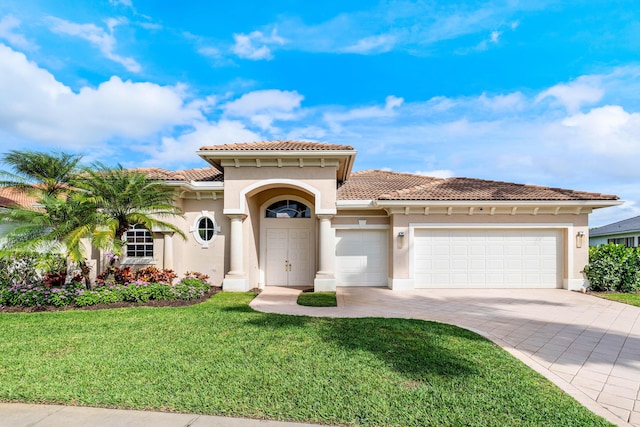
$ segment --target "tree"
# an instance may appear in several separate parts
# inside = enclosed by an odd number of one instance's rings
[[[2,156],[2,162],[10,167],[14,172],[0,171],[0,186],[7,187],[12,187],[26,191],[35,190],[49,196],[54,196],[65,192],[74,179],[80,161],[83,156],[59,152],[54,153],[36,152],[28,150],[23,151],[17,150],[12,150]]]
[[[160,181],[151,179],[142,173],[125,169],[119,165],[115,168],[110,168],[97,162],[90,168],[85,169],[75,184],[78,189],[83,192],[86,199],[97,206],[102,223],[109,232],[113,250],[116,254],[120,254],[122,248],[124,234],[134,225],[140,224],[149,230],[157,228],[175,232],[186,239],[185,233],[175,225],[162,219],[181,215],[181,211],[175,204],[175,191]]]
[[[64,255],[79,266],[87,288],[90,287],[89,269],[85,255],[85,247],[81,239],[88,237],[92,245],[99,246],[104,246],[107,240],[106,233],[100,226],[100,215],[94,204],[80,193],[68,190],[64,195],[43,195],[38,201],[38,207],[32,208],[13,206],[0,213],[0,219],[17,224],[16,228],[7,235],[0,256],[10,256],[17,253],[28,254],[48,252],[57,252]]]

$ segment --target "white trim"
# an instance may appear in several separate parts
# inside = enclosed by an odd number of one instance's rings
[[[224,183],[217,181],[213,182],[209,181],[165,181],[165,185],[172,187],[179,187],[187,189],[193,191],[214,190],[218,192],[224,192]]]
[[[336,208],[369,208],[376,207],[373,200],[336,200]]]
[[[220,231],[220,228],[215,219],[215,213],[204,210],[196,217],[192,225],[189,230],[193,235],[197,243],[201,245],[203,249],[207,249],[216,239],[217,235]],[[212,238],[207,241],[201,238],[200,234],[198,229],[199,223],[203,218],[207,218],[211,220],[213,224],[213,229],[214,233]]]
[[[240,193],[240,204],[239,208],[224,209],[223,213],[226,215],[231,214],[247,214],[246,199],[246,195],[250,192],[258,188],[274,184],[283,184],[301,188],[314,195],[315,200],[314,201],[315,215],[322,214],[336,215],[336,209],[318,209],[317,207],[321,205],[322,194],[318,189],[302,181],[289,179],[268,179],[266,180],[258,181],[244,188]]]
[[[415,288],[414,283],[414,278],[403,279],[393,278],[388,278],[388,287],[394,291],[403,291],[412,290]]]
[[[139,258],[132,257],[129,257],[122,259],[119,261],[120,265],[156,265],[157,261],[153,258],[149,257]]]
[[[477,228],[500,228],[498,229],[507,228],[514,228],[518,229],[527,228],[564,228],[573,227],[573,224],[567,223],[488,223],[414,223],[410,223],[408,228]]]
[[[384,229],[390,229],[389,225],[383,224],[372,224],[368,225],[352,224],[332,224],[332,228],[337,229],[352,229],[356,230],[369,229],[375,230]]]

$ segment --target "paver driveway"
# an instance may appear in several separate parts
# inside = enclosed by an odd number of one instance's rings
[[[617,424],[640,426],[640,308],[566,290],[469,290],[421,290],[394,292],[385,288],[353,287],[337,289],[338,308],[299,307],[296,303],[299,290],[280,287],[267,287],[251,304],[253,308],[260,311],[286,314],[337,317],[392,317],[430,320],[453,324],[472,330],[493,341],[551,380],[591,410]]]

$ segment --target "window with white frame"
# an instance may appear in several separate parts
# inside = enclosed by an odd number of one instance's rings
[[[125,233],[125,253],[128,258],[148,258],[153,257],[153,238],[149,230],[147,230],[142,224],[137,224]]]
[[[192,227],[190,229],[195,239],[203,248],[207,248],[215,239],[219,231],[219,227],[216,223],[213,213],[206,211],[202,211],[200,215],[195,220]]]

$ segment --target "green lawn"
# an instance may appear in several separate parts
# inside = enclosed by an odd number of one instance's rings
[[[306,306],[323,307],[337,307],[336,292],[302,292],[299,296],[297,302],[300,305]]]
[[[406,319],[335,319],[300,317],[258,313],[247,307],[253,294],[219,293],[205,303],[183,308],[133,308],[93,311],[71,311],[25,314],[0,313],[0,400],[57,403],[213,414],[348,425],[405,426],[475,425],[480,426],[588,426],[609,425],[542,377],[492,343],[471,332],[449,325]]]
[[[599,297],[624,303],[640,307],[640,293],[595,293]]]

